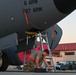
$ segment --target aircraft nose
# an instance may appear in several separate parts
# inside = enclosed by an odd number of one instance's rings
[[[76,9],[76,1],[74,0],[54,0],[54,2],[58,10],[64,14],[68,14],[72,12],[72,11]]]

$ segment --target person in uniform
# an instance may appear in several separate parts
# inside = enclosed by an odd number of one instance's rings
[[[26,61],[23,69],[26,73],[27,72],[34,71],[34,68],[41,68],[41,66],[43,62],[44,60],[44,62],[48,68],[48,69],[52,69],[51,68],[47,62],[45,58],[47,56],[49,56],[49,51],[50,50],[46,49],[43,51],[37,51],[35,50],[29,57]]]

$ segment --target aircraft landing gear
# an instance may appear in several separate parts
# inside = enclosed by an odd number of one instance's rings
[[[0,50],[0,68],[2,65],[2,54]]]
[[[6,71],[6,70],[8,66],[8,61],[6,55],[5,55],[0,52],[0,71]]]

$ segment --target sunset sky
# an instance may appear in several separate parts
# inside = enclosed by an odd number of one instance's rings
[[[76,10],[74,11],[69,15],[58,23],[58,25],[62,28],[63,32],[62,38],[61,39],[59,43],[76,43]]]

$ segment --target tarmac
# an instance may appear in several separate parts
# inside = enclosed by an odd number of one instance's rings
[[[61,70],[62,71],[57,70],[56,72],[50,72],[52,71],[43,73],[30,72],[23,72],[23,70],[19,70],[16,68],[12,69],[8,68],[7,71],[3,72],[0,72],[0,75],[43,75],[41,74],[46,75],[76,75],[76,70],[69,70],[63,71]]]
[[[6,72],[0,72],[0,75],[43,75],[41,74],[46,75],[76,75],[76,73],[68,73],[70,72],[66,73],[34,73],[30,72],[28,73],[22,72],[18,71],[20,72],[16,71],[17,72],[13,71],[9,71],[11,72],[8,71]]]

